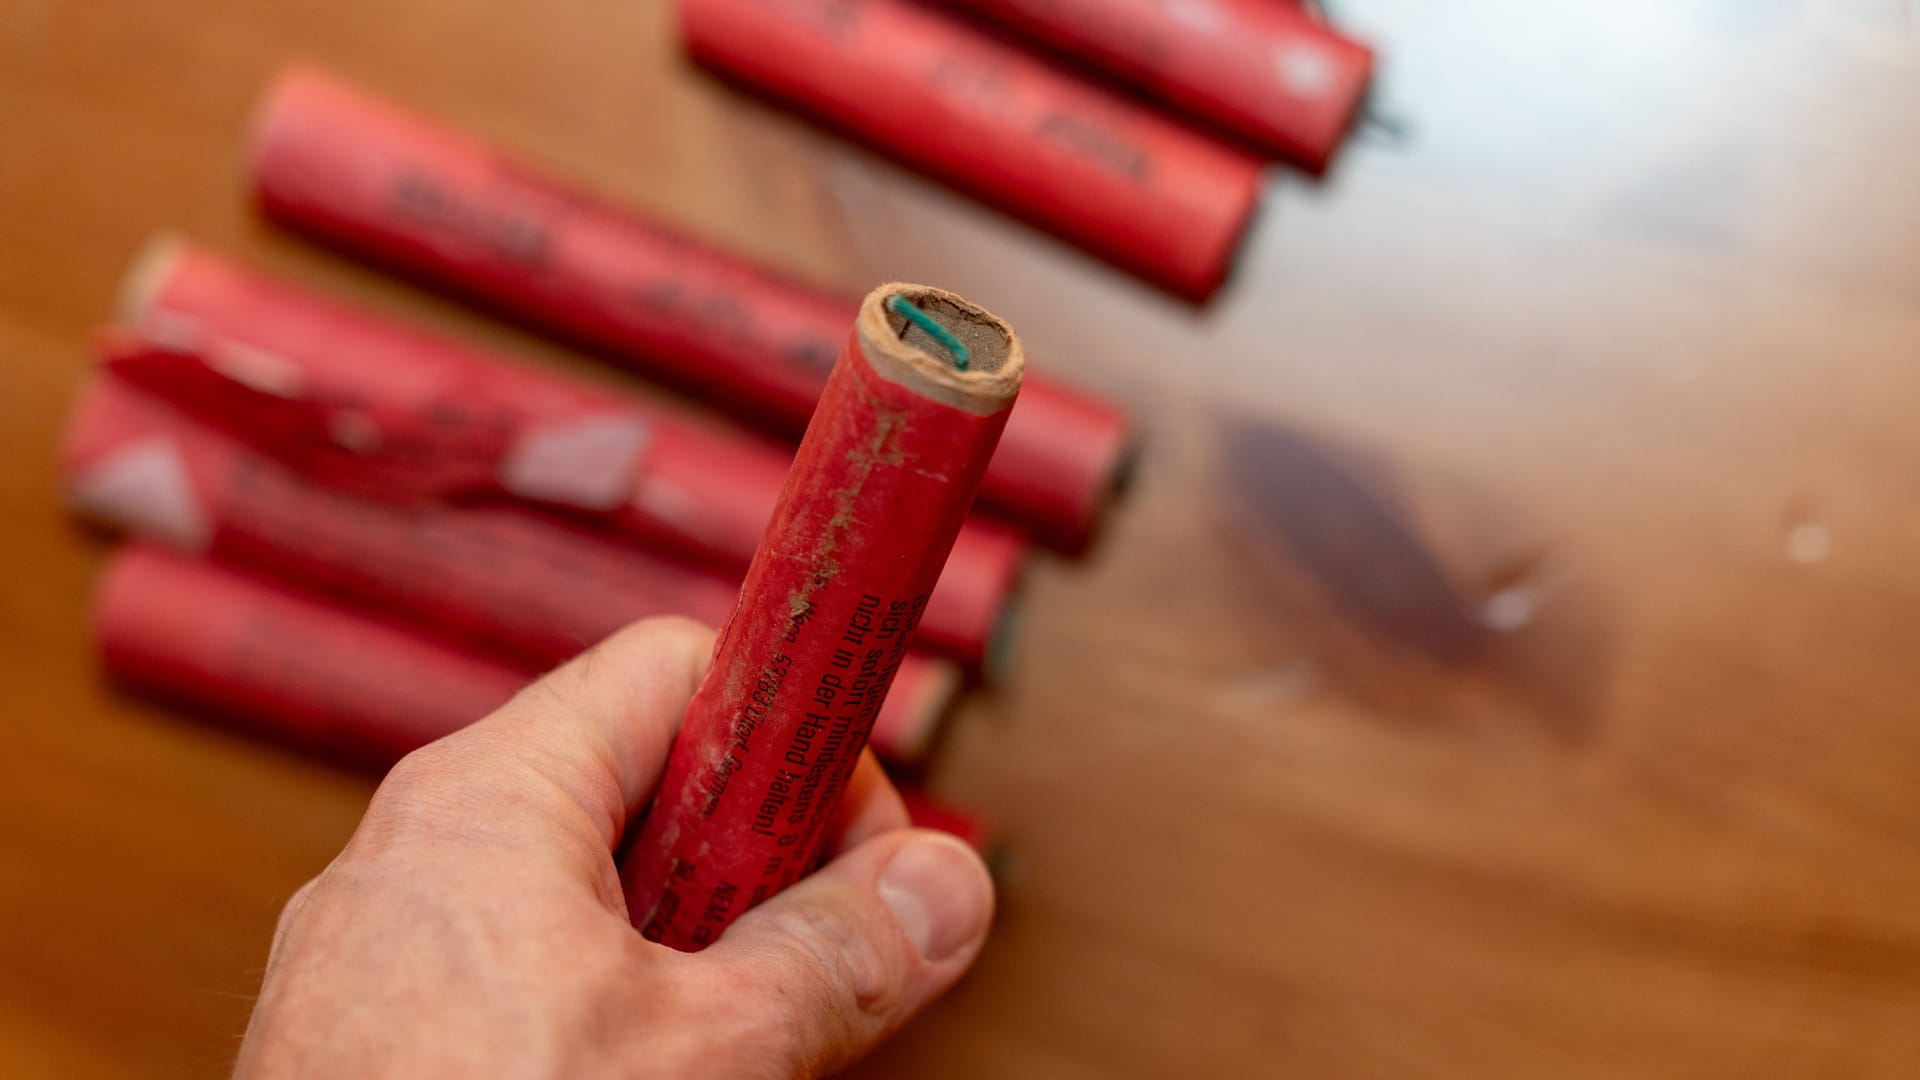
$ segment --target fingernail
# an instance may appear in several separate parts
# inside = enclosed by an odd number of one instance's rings
[[[978,856],[958,841],[928,835],[903,844],[884,869],[878,883],[878,892],[924,960],[936,963],[949,958],[985,934],[993,909],[992,884]]]

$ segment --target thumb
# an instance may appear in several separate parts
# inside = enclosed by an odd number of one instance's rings
[[[759,1062],[781,1062],[791,1075],[815,1075],[841,1067],[860,1057],[956,982],[977,956],[994,913],[993,885],[983,861],[972,849],[949,835],[925,830],[898,830],[873,838],[840,855],[826,867],[742,916],[708,949],[694,957],[721,985],[746,989],[733,1002],[754,1045],[747,1049]]]

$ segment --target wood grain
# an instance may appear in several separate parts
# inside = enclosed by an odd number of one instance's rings
[[[89,660],[85,605],[103,547],[59,512],[51,460],[63,413],[125,262],[153,230],[170,227],[385,308],[577,367],[579,358],[280,237],[252,221],[240,193],[240,148],[251,97],[278,62],[307,57],[547,160],[664,216],[851,293],[885,277],[938,281],[1019,325],[1036,364],[1133,400],[1152,436],[1134,495],[1091,560],[1037,573],[1018,678],[968,705],[934,779],[941,792],[994,810],[1015,851],[997,937],[973,978],[863,1070],[871,1076],[1908,1077],[1920,1071],[1920,487],[1920,199],[1920,33],[1903,3],[1792,0],[1354,1],[1347,8],[1388,50],[1387,101],[1415,130],[1404,146],[1362,146],[1319,188],[1278,176],[1236,282],[1211,307],[1196,310],[688,69],[673,47],[668,3],[0,1],[0,567],[0,671],[14,696],[0,778],[0,1074],[76,1077],[217,1074],[242,1031],[278,904],[345,840],[370,785],[108,693]]]

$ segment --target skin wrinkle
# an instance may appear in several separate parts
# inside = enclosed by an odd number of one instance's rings
[[[950,977],[965,967],[971,956],[961,956],[932,968],[922,961],[874,891],[874,884],[900,846],[880,839],[851,857],[861,865],[844,879],[805,881],[794,890],[803,898],[789,905],[776,904],[747,914],[734,928],[742,937],[723,936],[716,948],[732,962],[759,974],[758,982],[783,989],[791,1009],[801,1009],[817,1027],[829,1021],[837,1033],[828,1046],[864,1045],[896,1027],[927,998],[932,980]],[[822,1057],[823,1067],[844,1065],[847,1061]]]
[[[612,790],[583,793],[561,782],[563,788],[595,821],[610,850],[618,846],[630,818],[652,795],[655,783],[640,781],[640,775],[658,776],[666,755],[656,750],[639,755],[621,752],[603,726],[575,723],[566,725],[567,735],[580,739],[602,768]],[[675,695],[696,685],[704,665],[701,650],[682,648],[672,685],[660,685],[657,679],[623,681],[622,714],[641,717],[655,710],[645,708],[648,698]],[[548,706],[571,718],[576,713],[583,687],[590,685],[597,663],[612,643],[602,643],[539,683]],[[518,698],[503,711],[516,728],[527,723],[517,713]],[[569,770],[550,767],[544,770],[551,780]],[[535,758],[535,764],[551,763],[554,755],[550,752]],[[674,713],[668,734],[678,731],[680,716]],[[712,631],[698,626],[698,635],[710,637]],[[699,625],[685,619],[689,628]],[[661,740],[647,740],[657,746]]]
[[[588,827],[606,852],[619,845],[628,816],[612,748],[607,740],[588,738],[588,752],[605,771],[584,785],[569,783],[566,777],[567,768],[550,748],[542,747],[526,759],[527,769],[578,810],[587,819]]]
[[[592,809],[582,804],[558,779],[540,772],[536,767],[534,771],[544,783],[550,784],[566,803],[581,815],[578,829],[562,828],[562,832],[571,843],[560,858],[583,878],[594,881],[599,898],[608,909],[625,914],[624,898],[610,852],[618,840],[617,832],[610,836],[604,829],[605,822],[598,818]],[[537,841],[530,846],[537,856],[542,853],[542,847]]]
[[[426,845],[440,850],[452,846],[491,848],[506,839],[515,819],[496,813],[503,804],[526,808],[537,803],[522,786],[507,790],[491,790],[464,781],[458,762],[421,768],[431,775],[407,777],[395,797],[376,811],[370,809],[369,818],[377,827],[375,853],[416,849]]]
[[[858,1029],[843,1006],[844,997],[826,974],[830,967],[821,961],[819,944],[809,936],[816,932],[802,920],[798,922],[783,919],[783,926],[797,938],[781,943],[779,955],[767,965],[784,967],[789,978],[773,982],[789,1006],[762,1014],[773,1023],[764,1033],[777,1050],[767,1056],[777,1059],[804,1060],[816,1067],[828,1067],[831,1063],[809,1054],[810,1049],[822,1040],[810,1037],[824,1016],[837,1030],[825,1043],[843,1045],[856,1041]]]
[[[849,998],[861,1017],[869,1020],[884,1016],[889,991],[870,940],[859,931],[857,913],[837,903],[802,908],[788,915],[790,933],[796,924],[806,926],[805,932],[795,932],[794,936],[812,951],[822,970],[835,973],[824,981],[827,991],[834,999],[837,1010],[844,1012],[844,1005]]]

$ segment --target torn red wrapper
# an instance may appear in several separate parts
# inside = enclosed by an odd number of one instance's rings
[[[295,474],[110,377],[85,390],[69,427],[62,462],[69,503],[97,522],[209,560],[297,582],[532,672],[548,669],[640,617],[681,614],[717,627],[730,616],[738,591],[738,580],[645,553],[612,539],[519,507],[373,501],[307,483]],[[915,655],[904,666],[912,690],[893,701],[882,723],[888,753],[907,763],[922,758],[961,681],[951,664]]]
[[[522,364],[347,306],[181,243],[152,248],[132,277],[127,307],[137,329],[103,339],[102,359],[118,376],[320,484],[386,500],[505,498],[560,509],[595,526],[708,564],[732,576],[744,572],[781,489],[790,457],[785,448],[732,430],[698,423],[662,405]],[[1021,537],[998,523],[975,519],[966,525],[921,628],[925,644],[980,670],[1004,659],[1011,607],[1028,549]]]
[[[311,69],[294,68],[277,78],[260,110],[253,176],[262,208],[272,217],[340,247],[450,288],[568,339],[586,343],[622,365],[701,395],[721,408],[796,436],[806,425],[857,305],[851,298],[806,286],[586,192],[560,177]],[[1087,545],[1128,467],[1133,439],[1123,411],[1093,395],[1036,377],[1030,380],[982,487],[982,501],[1055,546],[1077,551]],[[1228,243],[1232,219],[1252,201],[1252,165],[1210,149],[1192,152],[1206,161],[1227,162],[1225,186],[1200,182],[1185,213],[1164,221],[1109,207],[1120,230],[1154,230],[1187,247]],[[1084,176],[1067,170],[1053,191],[1077,206]],[[1103,188],[1095,183],[1083,194],[1097,200]],[[1183,146],[1196,139],[1181,132],[1171,139]]]

